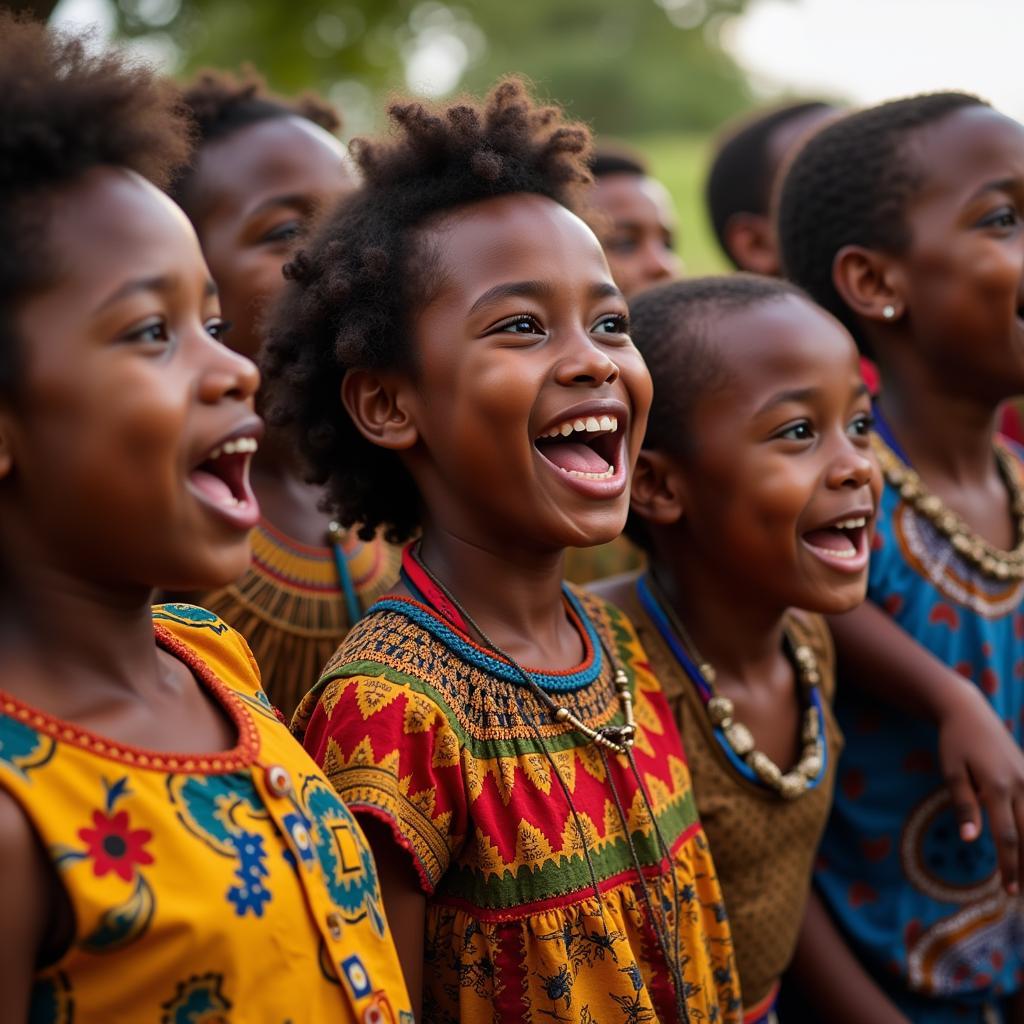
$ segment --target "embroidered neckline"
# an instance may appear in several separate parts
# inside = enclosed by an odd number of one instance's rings
[[[409,618],[464,661],[507,682],[518,683],[522,677],[515,667],[478,644],[467,634],[457,629],[434,609],[411,597],[395,596],[378,600],[367,612],[367,616],[382,611],[392,611]],[[564,693],[582,689],[600,678],[605,666],[599,638],[595,628],[576,596],[567,588],[562,588],[570,620],[585,644],[583,660],[576,666],[563,670],[546,670],[523,666],[542,689]]]
[[[229,686],[220,679],[200,656],[165,628],[154,622],[155,639],[158,645],[184,663],[203,686],[209,691],[235,727],[237,738],[235,745],[227,751],[204,753],[179,753],[153,750],[114,740],[40,710],[0,690],[0,712],[20,721],[60,742],[86,750],[103,758],[147,770],[196,774],[217,774],[235,771],[253,764],[258,757],[260,745],[259,732],[243,701]]]

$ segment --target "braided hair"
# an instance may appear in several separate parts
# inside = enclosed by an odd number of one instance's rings
[[[573,208],[591,181],[587,168],[590,135],[584,126],[565,121],[559,108],[538,105],[518,79],[500,81],[482,104],[468,99],[434,110],[418,102],[396,102],[388,109],[394,131],[391,139],[354,141],[351,148],[365,182],[325,220],[307,247],[284,270],[290,282],[272,322],[263,358],[266,410],[271,424],[289,429],[310,466],[310,481],[326,486],[326,501],[344,527],[359,524],[361,536],[368,539],[383,525],[391,542],[406,540],[419,527],[419,495],[399,456],[364,439],[340,405],[341,380],[350,368],[415,370],[413,310],[428,302],[438,282],[437,256],[417,235],[431,220],[474,202],[515,193],[538,194]]]
[[[928,172],[914,158],[912,144],[914,133],[964,108],[989,105],[975,96],[958,92],[943,92],[896,100],[847,115],[814,135],[793,161],[782,184],[778,212],[778,236],[785,273],[846,326],[863,352],[872,354],[857,319],[837,291],[832,274],[834,258],[843,246],[854,244],[899,255],[911,241],[905,217],[907,203],[922,187]]]

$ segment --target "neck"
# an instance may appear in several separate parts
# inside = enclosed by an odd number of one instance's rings
[[[661,600],[668,602],[696,650],[689,650],[691,657],[699,658],[711,664],[719,677],[753,688],[761,681],[769,678],[784,657],[783,644],[785,609],[767,605],[750,594],[742,594],[712,566],[701,566],[700,559],[681,552],[675,543],[675,554],[666,552],[651,561],[650,571],[656,583]]]
[[[944,479],[961,486],[976,486],[990,479],[995,470],[992,443],[997,421],[998,405],[948,390],[916,364],[908,369],[884,367],[882,391],[878,403],[883,416],[917,472],[926,480]]]
[[[568,666],[578,659],[578,642],[565,615],[562,594],[562,552],[524,559],[519,552],[494,551],[461,538],[433,524],[424,527],[420,548],[421,560],[466,611],[475,624],[499,647],[522,664],[547,667],[561,667],[568,655]]]
[[[24,677],[52,681],[53,691],[65,693],[71,699],[84,699],[85,694],[118,691],[142,694],[151,691],[161,677],[151,615],[152,592],[116,592],[44,565],[33,564],[30,572],[20,574],[11,590],[15,596],[9,607],[15,610],[0,638],[0,658],[34,666],[39,670]],[[19,673],[13,673],[3,681],[15,695],[32,702],[33,693],[17,693]]]
[[[253,490],[260,504],[262,517],[290,537],[311,546],[325,545],[329,518],[318,506],[324,490],[302,479],[293,456],[284,449],[277,435],[262,443],[250,469]]]

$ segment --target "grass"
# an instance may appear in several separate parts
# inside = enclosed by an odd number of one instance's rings
[[[636,137],[629,140],[649,161],[653,175],[664,183],[673,197],[679,219],[679,250],[685,264],[687,276],[724,272],[729,266],[719,249],[708,219],[704,202],[704,183],[709,162],[711,142],[710,138],[698,135],[657,135]]]

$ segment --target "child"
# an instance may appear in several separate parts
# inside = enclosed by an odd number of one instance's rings
[[[567,206],[586,182],[586,130],[533,103],[516,81],[506,81],[480,106],[463,102],[433,113],[415,102],[391,108],[397,134],[390,143],[363,143],[356,152],[366,182],[288,269],[294,282],[277,314],[265,357],[274,417],[290,423],[344,524],[384,525],[395,541],[423,532],[404,555],[402,581],[351,633],[296,716],[295,729],[369,828],[407,980],[426,1021],[736,1021],[740,1010],[727,923],[671,715],[628,621],[604,602],[562,588],[564,547],[605,542],[620,532],[627,512],[629,478],[650,404],[651,380],[627,333],[627,309],[593,234]]]
[[[4,13],[0,18],[0,223],[3,257],[0,312],[0,553],[4,612],[0,634],[0,906],[4,937],[0,968],[3,1020],[103,1022],[194,1020],[409,1021],[408,999],[386,928],[372,858],[354,820],[269,708],[245,642],[214,615],[186,604],[149,608],[153,589],[219,586],[245,569],[258,508],[248,482],[248,462],[262,429],[251,408],[259,377],[251,362],[224,347],[216,293],[187,218],[157,187],[185,155],[187,129],[174,96],[150,71]]]
[[[819,613],[845,611],[862,602],[866,588],[869,544],[881,484],[870,450],[870,399],[859,376],[856,349],[846,330],[791,285],[772,279],[738,275],[686,281],[651,290],[631,303],[631,335],[658,383],[646,436],[633,479],[630,532],[649,555],[647,572],[604,582],[594,588],[628,614],[673,710],[689,756],[698,810],[714,853],[736,948],[747,1022],[768,1021],[802,921],[814,854],[830,808],[840,738],[829,706],[834,686],[831,641]]]
[[[204,71],[185,89],[184,96],[197,130],[198,147],[189,170],[177,180],[173,193],[193,222],[218,289],[224,315],[232,324],[228,345],[253,358],[261,345],[263,312],[285,284],[280,269],[318,211],[332,205],[356,186],[356,176],[343,147],[332,133],[340,126],[335,111],[310,97],[294,102],[273,96],[253,73],[238,77],[219,71]],[[244,577],[199,601],[242,633],[254,651],[269,698],[288,718],[351,626],[398,575],[398,552],[377,536],[361,541],[354,531],[342,531],[319,509],[320,489],[304,483],[293,453],[271,432],[253,462],[253,487],[263,514],[252,535],[253,559]]]
[[[950,803],[938,766],[948,743],[919,713],[946,705],[944,720],[978,732],[979,712],[991,706],[1005,725],[990,732],[991,754],[1017,748],[1022,736],[1021,627],[1024,596],[1024,491],[1018,454],[993,435],[1000,401],[1024,391],[1024,351],[1020,313],[1024,291],[1024,128],[969,95],[946,93],[896,101],[849,116],[820,131],[797,156],[780,197],[780,239],[787,273],[846,324],[881,370],[876,446],[886,482],[869,584],[870,603],[834,625],[845,682],[836,707],[847,743],[839,769],[835,809],[824,839],[816,883],[824,907],[811,914],[798,962],[801,979],[828,1021],[1020,1021],[1021,1005],[1010,1006],[1024,976],[1024,933],[1015,859],[1024,818],[1019,767],[979,783],[989,802],[988,824],[970,846],[959,841],[977,835],[977,822]],[[973,682],[953,682],[953,673],[904,673],[886,614],[940,660]],[[920,678],[905,702],[919,715],[897,714],[878,702],[874,692]],[[965,794],[969,779],[952,776],[954,793]],[[1008,894],[999,889],[999,861],[1010,881]]]
[[[590,200],[592,209],[599,215],[598,232],[614,280],[628,299],[642,289],[680,277],[684,268],[676,251],[676,218],[670,195],[663,184],[651,176],[641,157],[628,150],[607,146],[596,150],[589,167],[595,181]]]

